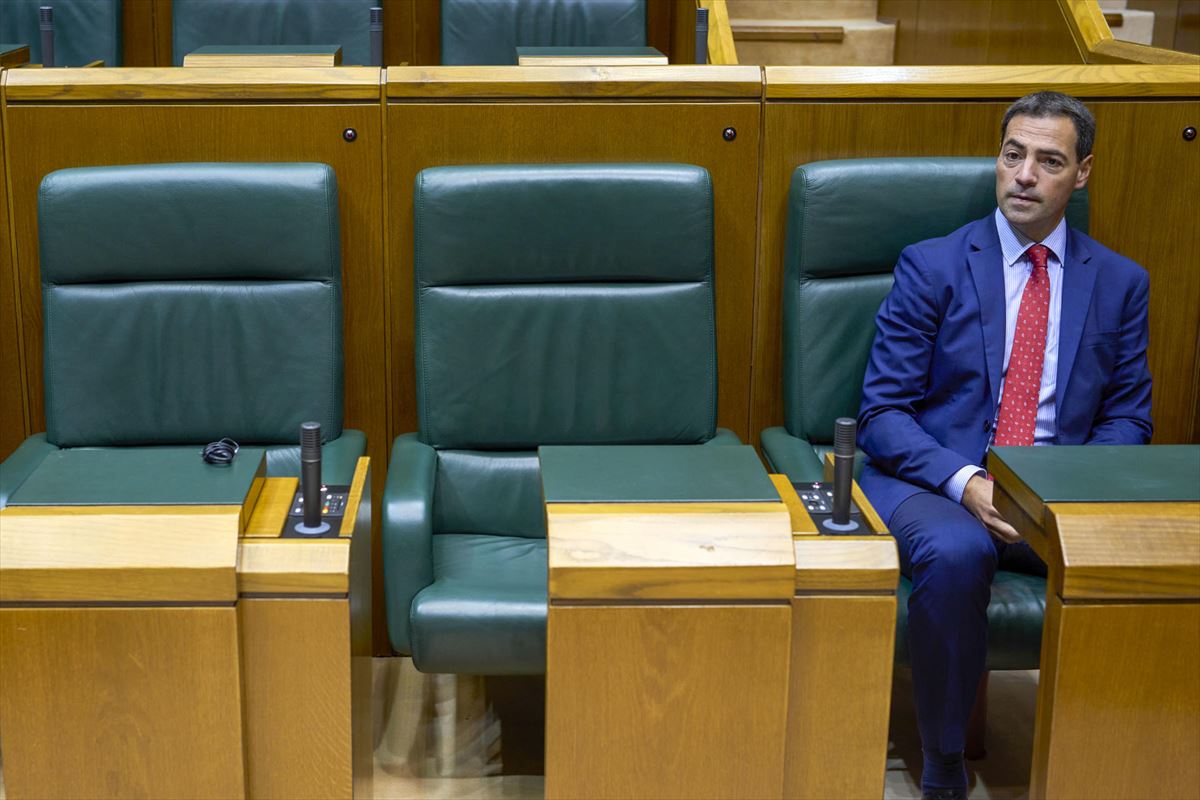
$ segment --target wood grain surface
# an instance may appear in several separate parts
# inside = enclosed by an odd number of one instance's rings
[[[896,597],[803,596],[792,599],[792,630],[784,798],[821,800],[883,797],[891,694],[896,611]]]
[[[26,406],[24,355],[22,344],[23,333],[17,301],[17,276],[14,268],[15,256],[8,209],[8,160],[6,156],[6,129],[0,104],[0,158],[3,164],[0,186],[0,461],[6,459],[29,434]]]
[[[185,506],[9,507],[0,510],[0,601],[232,601],[235,596],[234,576],[241,509],[236,506]]]
[[[1200,651],[1200,603],[1066,604],[1052,596],[1047,603],[1035,730],[1030,795],[1034,800],[1089,797],[1137,800],[1148,798],[1194,798],[1200,785],[1200,723],[1200,683],[1197,679],[1195,654]]]
[[[826,592],[895,591],[900,573],[895,541],[889,536],[874,537],[821,536],[817,537],[795,537],[793,545],[796,564],[795,575],[795,590],[807,592]]]
[[[1057,543],[1054,551],[1062,553],[1062,583],[1055,588],[1060,596],[1069,600],[1081,599],[1162,598],[1200,600],[1200,504],[1170,503],[1104,503],[1100,504],[1052,504],[1046,507],[1051,517],[1051,535]]]
[[[28,63],[30,55],[29,45],[24,45],[6,50],[0,54],[0,67],[9,67],[22,65]]]
[[[789,517],[782,504],[768,503],[736,504],[704,504],[674,503],[648,509],[638,505],[554,504],[546,505],[550,601],[569,599],[783,599],[791,596],[794,566]]]
[[[386,92],[389,99],[427,100],[433,98],[478,99],[503,98],[615,99],[688,98],[702,100],[757,99],[762,96],[761,68],[753,66],[700,66],[672,64],[667,66],[596,66],[523,68],[518,66],[456,66],[389,68],[386,75]]]
[[[1200,334],[1200,304],[1191,301],[1200,294],[1200,229],[1192,223],[1191,197],[1200,187],[1200,148],[1182,139],[1181,131],[1200,117],[1200,103],[1192,99],[1139,102],[1097,99],[1088,101],[1097,118],[1096,161],[1089,186],[1092,238],[1143,265],[1151,274],[1149,363],[1154,383],[1154,443],[1185,443],[1197,436],[1197,341]],[[1005,102],[890,102],[884,99],[854,103],[765,103],[760,255],[757,288],[751,430],[782,424],[781,375],[781,297],[788,189],[793,169],[808,162],[836,158],[903,156],[993,156],[997,147],[999,122],[1008,102],[1029,88],[1048,88],[1075,94],[1089,94],[1088,85],[1054,82],[1055,68],[1014,67],[1005,73],[1012,76],[1041,75],[1038,86],[1010,86]],[[1187,67],[1065,67],[1064,71],[1094,75],[1107,96],[1127,91],[1123,83],[1103,83],[1134,71],[1182,76]],[[1000,83],[959,86],[964,92],[983,100],[1002,88]],[[808,75],[788,68],[767,68],[769,96],[773,77]],[[989,67],[924,69],[984,76]],[[1133,96],[1157,90],[1153,83],[1131,88]],[[1193,99],[1200,91],[1200,83],[1193,79],[1184,89]],[[923,83],[900,86],[906,93],[923,88]],[[862,84],[857,89],[871,91],[888,88]],[[855,69],[832,74],[846,80]]]
[[[1049,88],[1081,97],[1123,98],[1128,97],[1196,97],[1200,92],[1194,69],[1184,65],[1153,65],[1131,64],[1094,65],[1005,65],[834,67],[765,67],[767,99],[870,98],[876,99],[907,98],[917,99],[998,98],[1013,100],[1027,93]]]
[[[749,409],[752,321],[754,317],[755,214],[757,206],[760,105],[756,102],[637,103],[611,102],[389,103],[386,111],[389,134],[386,157],[388,196],[388,283],[385,290],[391,302],[393,436],[416,429],[413,287],[413,187],[416,174],[425,167],[488,163],[658,162],[691,164],[707,168],[712,178],[714,197],[714,261],[718,363],[718,424],[731,429],[745,441],[752,441]],[[737,138],[729,143],[721,135],[726,126],[736,128]]]
[[[329,163],[337,175],[341,216],[345,385],[344,426],[364,431],[373,463],[386,465],[390,441],[388,417],[391,413],[385,353],[387,342],[383,266],[383,140],[379,104],[203,104],[139,103],[120,105],[75,103],[22,105],[9,102],[6,108],[12,190],[12,207],[32,429],[44,431],[41,314],[35,195],[41,179],[50,171],[67,167],[137,163],[224,161],[276,162],[297,161]],[[375,636],[382,653],[386,642],[381,577],[375,581],[378,625]],[[348,144],[341,135],[348,126],[357,130],[357,140]]]
[[[163,798],[227,800],[244,797],[241,704],[236,610],[231,605],[225,608],[0,608],[0,716],[4,721],[4,785],[9,798]]]
[[[546,795],[549,800],[604,798],[780,798],[782,787],[791,610],[786,606],[633,606],[565,607],[550,605],[547,651]]]
[[[305,599],[242,599],[238,606],[245,709],[246,780],[249,797],[307,800],[371,797],[355,793],[353,766],[352,686],[348,600]]]
[[[267,53],[190,53],[184,56],[182,67],[229,68],[279,68],[302,67],[335,67],[341,65],[342,54],[340,46],[336,51],[321,53],[289,53],[285,52]]]
[[[166,67],[114,67],[110,68],[69,68],[50,70],[22,70],[7,80],[6,91],[9,101],[64,101],[68,102],[154,100],[252,101],[257,100],[323,101],[376,100],[380,97],[381,69],[367,67],[233,67],[198,70]]]

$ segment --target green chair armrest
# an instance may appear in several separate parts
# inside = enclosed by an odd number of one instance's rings
[[[728,429],[718,427],[713,438],[702,444],[705,446],[740,446],[742,443],[736,434]]]
[[[823,467],[820,459],[811,444],[805,440],[793,436],[783,427],[772,427],[764,430],[761,435],[761,446],[769,471],[786,475],[793,482],[823,481]]]
[[[48,455],[58,450],[57,446],[47,443],[45,433],[39,433],[26,439],[11,455],[0,464],[0,508],[5,508],[9,498],[25,481]]]
[[[382,504],[382,547],[386,608],[390,641],[395,651],[408,655],[412,654],[410,622],[410,614],[413,598],[433,581],[432,535],[433,531],[433,502],[438,456],[433,448],[420,442],[415,432],[397,437],[392,450]]]

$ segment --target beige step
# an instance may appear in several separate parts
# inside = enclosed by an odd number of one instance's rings
[[[1147,45],[1152,45],[1154,22],[1155,15],[1153,11],[1126,8],[1113,11],[1105,9],[1105,15],[1114,38],[1119,40]]]
[[[757,18],[730,19],[740,64],[755,65],[889,65],[894,62],[895,24],[882,22],[873,19],[817,18],[780,20]],[[839,29],[841,34],[840,39],[834,31]]]
[[[877,0],[726,0],[730,18],[759,19],[803,19],[807,20],[828,19],[865,19],[874,20],[877,16]]]

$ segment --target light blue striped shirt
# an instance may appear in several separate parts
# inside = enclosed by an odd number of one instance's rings
[[[1055,406],[1059,332],[1062,298],[1063,264],[1066,254],[1067,227],[1064,218],[1042,242],[1050,251],[1047,267],[1050,284],[1050,292],[1045,354],[1039,392],[1035,426],[1035,445],[1051,445],[1056,433]],[[1034,242],[1012,227],[997,207],[994,217],[1003,257],[1005,292],[1005,346],[1000,395],[1003,399],[1003,380],[1006,375],[1013,345],[1017,318],[1025,286],[1032,272],[1032,264],[1025,252]],[[985,473],[978,467],[969,465],[956,472],[944,485],[945,495],[960,503],[965,486],[972,476]],[[993,440],[995,428],[993,424],[992,429]]]

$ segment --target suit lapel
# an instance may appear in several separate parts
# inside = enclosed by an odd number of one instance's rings
[[[1061,411],[1078,350],[1089,308],[1096,277],[1096,268],[1090,264],[1091,256],[1083,239],[1068,227],[1067,257],[1063,270],[1063,283],[1059,335],[1056,386],[1056,419],[1062,419]]]
[[[1005,343],[1005,295],[1003,269],[1003,257],[993,216],[989,216],[977,222],[970,238],[970,250],[968,254],[968,264],[978,297],[986,363],[994,412],[998,402]]]

